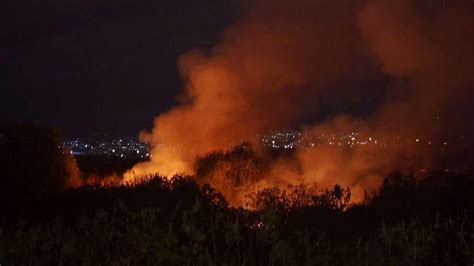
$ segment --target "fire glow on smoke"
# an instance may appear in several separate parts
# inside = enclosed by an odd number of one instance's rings
[[[124,175],[124,183],[149,174],[159,173],[163,175],[186,174],[204,180],[220,190],[238,206],[242,193],[258,188],[304,183],[315,183],[321,187],[331,187],[335,184],[350,188],[355,200],[361,200],[364,190],[376,189],[384,176],[394,169],[413,166],[427,168],[440,162],[462,168],[456,161],[456,147],[452,153],[421,150],[418,145],[405,145],[383,150],[370,146],[345,148],[323,147],[316,149],[298,149],[284,156],[271,157],[262,148],[257,136],[271,132],[296,128],[305,134],[315,135],[355,131],[375,138],[396,137],[407,139],[417,138],[438,143],[446,137],[470,136],[473,131],[473,123],[464,123],[461,118],[472,114],[474,75],[474,26],[472,1],[410,0],[345,1],[281,0],[250,0],[242,3],[247,11],[241,18],[223,33],[219,41],[209,53],[195,49],[181,56],[178,62],[184,85],[179,104],[155,118],[153,130],[140,133],[140,139],[152,144],[165,143],[168,148],[152,148],[150,161],[139,163]],[[361,107],[371,105],[371,111],[362,115],[351,113],[346,107]],[[370,103],[373,95],[382,95],[377,103]],[[371,86],[375,81],[383,79],[382,86]],[[248,142],[249,149],[239,146],[243,140]],[[459,145],[472,147],[472,139]],[[329,106],[332,111],[324,116]]]

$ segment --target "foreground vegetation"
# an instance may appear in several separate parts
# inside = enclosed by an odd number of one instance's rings
[[[474,260],[474,225],[472,221],[472,194],[474,186],[470,177],[435,173],[423,181],[417,182],[410,173],[395,172],[387,178],[381,191],[372,197],[366,205],[347,206],[349,192],[337,186],[332,190],[314,194],[302,186],[287,192],[274,188],[252,195],[257,211],[229,208],[223,197],[209,187],[199,187],[191,178],[177,177],[169,181],[156,176],[135,187],[85,187],[48,194],[14,203],[15,209],[3,206],[0,230],[0,264],[5,265],[142,265],[383,265],[470,265]]]
[[[241,148],[225,153],[214,153],[199,159],[197,177],[175,177],[171,181],[155,175],[135,186],[115,186],[111,187],[87,186],[65,189],[70,181],[81,177],[76,161],[59,147],[59,133],[37,126],[8,127],[0,130],[0,252],[0,265],[472,265],[474,261],[474,173],[460,174],[434,172],[421,179],[415,179],[413,171],[397,171],[386,177],[379,192],[367,195],[366,201],[360,205],[350,205],[350,190],[337,186],[329,190],[320,190],[304,185],[283,189],[275,187],[248,195],[248,209],[231,208],[223,196],[209,186],[209,177],[216,179],[226,176],[229,182],[216,182],[231,187],[242,186],[243,178],[259,176],[253,169],[262,169],[251,150]],[[93,173],[97,170],[107,171],[125,168],[126,163],[106,161],[110,167],[102,167],[104,162],[95,158],[82,158],[79,162],[80,169]],[[229,169],[223,175],[219,169]],[[227,167],[215,167],[221,163]]]

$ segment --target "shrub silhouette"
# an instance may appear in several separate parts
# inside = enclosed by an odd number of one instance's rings
[[[60,134],[58,130],[41,126],[33,125],[5,125],[0,128],[1,141],[0,144],[0,155],[2,163],[0,169],[0,186],[1,194],[5,196],[13,196],[22,194],[31,196],[51,191],[57,191],[62,189],[70,183],[79,180],[79,170],[76,165],[74,159],[62,146]]]
[[[473,174],[460,174],[441,172],[434,172],[430,174],[422,179],[416,179],[412,169],[395,171],[386,177],[380,190],[368,200],[370,205],[377,210],[378,216],[387,219],[404,218],[416,216],[433,217],[437,212],[455,216],[463,215],[465,213],[474,214],[474,181]]]
[[[242,191],[246,191],[249,185],[253,184],[262,179],[267,171],[268,167],[263,160],[259,158],[248,143],[243,143],[236,146],[231,150],[226,152],[220,151],[216,151],[197,158],[195,162],[195,171],[198,183],[202,185],[207,184],[222,193],[227,200],[235,205],[241,205],[242,197]]]
[[[74,265],[79,264],[102,265],[122,264],[133,265],[470,265],[474,259],[474,226],[468,214],[460,217],[436,215],[427,221],[412,215],[409,219],[400,219],[378,221],[371,206],[344,206],[348,192],[339,187],[316,195],[302,186],[295,195],[290,192],[266,190],[266,195],[281,202],[285,201],[280,195],[324,198],[329,200],[315,200],[313,205],[279,209],[271,205],[255,212],[229,208],[220,200],[222,196],[207,186],[198,186],[191,177],[175,177],[172,181],[155,175],[143,183],[133,187],[84,187],[57,192],[41,198],[29,208],[51,211],[48,218],[11,219],[0,222],[0,263],[45,265],[58,264]],[[371,225],[366,233],[360,224]]]

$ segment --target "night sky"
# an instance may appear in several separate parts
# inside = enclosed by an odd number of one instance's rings
[[[183,86],[176,65],[178,56],[193,48],[210,49],[217,41],[221,32],[235,20],[241,8],[232,0],[51,0],[47,1],[33,0],[16,0],[3,3],[0,13],[1,26],[0,37],[0,83],[1,93],[0,102],[1,122],[36,122],[61,128],[67,136],[97,136],[105,134],[113,136],[136,136],[139,130],[152,127],[153,117],[168,109],[176,102],[176,98]]]

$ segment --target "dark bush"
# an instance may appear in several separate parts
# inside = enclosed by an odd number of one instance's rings
[[[0,143],[0,194],[9,198],[16,198],[17,196],[24,195],[32,196],[52,191],[57,191],[65,188],[69,183],[79,179],[79,171],[72,156],[62,147],[61,136],[58,130],[41,126],[31,125],[4,125],[0,127],[0,134],[1,138]]]

